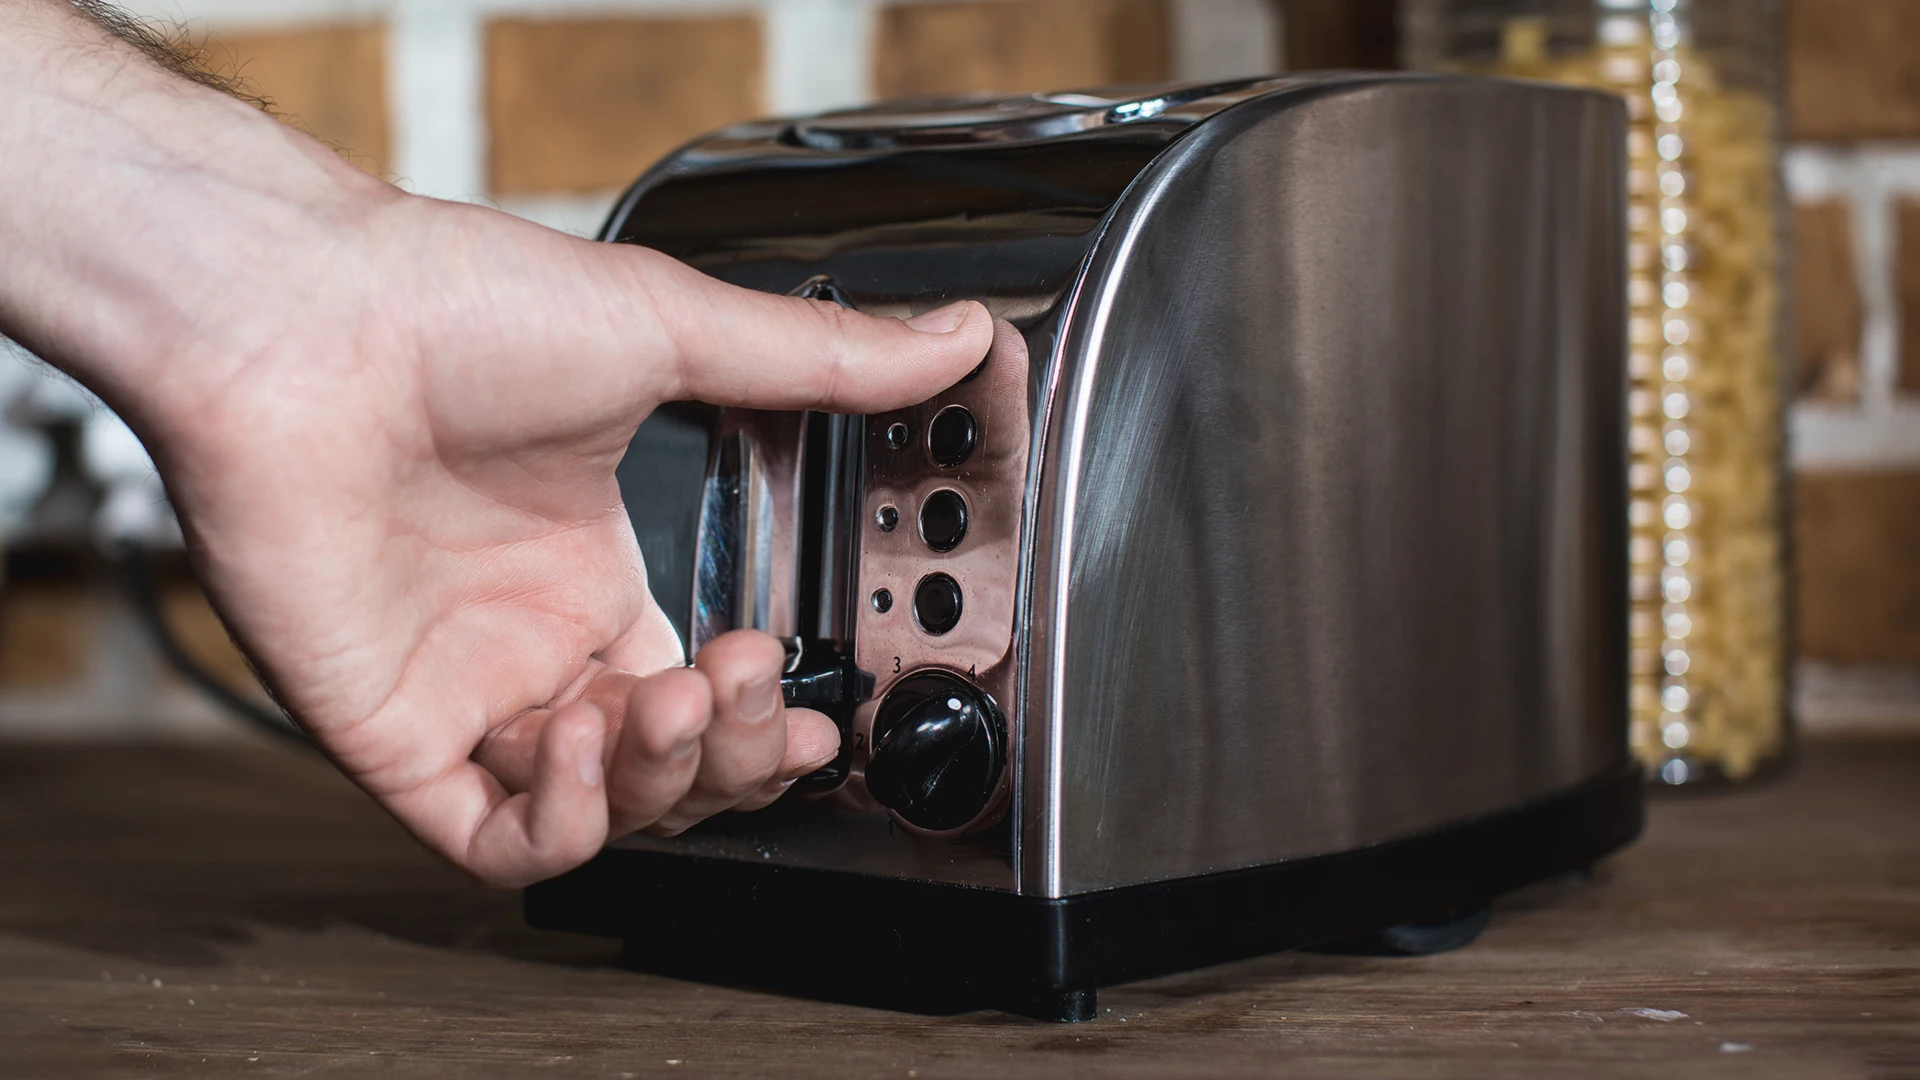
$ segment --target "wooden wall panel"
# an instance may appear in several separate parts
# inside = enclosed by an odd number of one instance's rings
[[[490,130],[488,169],[490,190],[497,195],[590,192],[624,187],[648,166],[694,136],[764,112],[762,23],[757,14],[713,16],[502,19],[488,23],[485,34],[486,70],[485,106]]]
[[[1828,662],[1920,665],[1920,471],[1889,471],[1806,472],[1797,477],[1795,527],[1799,655]]]
[[[252,90],[265,97],[283,120],[335,147],[351,162],[377,175],[387,175],[392,160],[387,87],[387,31],[381,23],[302,27],[270,32],[216,33],[205,39],[203,61],[216,72],[235,74]]]
[[[1287,71],[1334,68],[1391,69],[1399,67],[1396,0],[1286,0],[1282,5],[1283,47]]]
[[[882,8],[875,32],[875,92],[882,98],[970,92],[1024,92],[1161,80],[1171,77],[1171,17],[1167,0],[965,0],[961,2],[903,4]]]
[[[1791,136],[1798,139],[1841,140],[1884,138],[1920,138],[1920,3],[1915,0],[1790,0],[1788,7],[1788,86]]]
[[[44,690],[74,683],[88,674],[99,621],[99,604],[94,596],[72,589],[26,583],[8,583],[0,591],[0,689]]]

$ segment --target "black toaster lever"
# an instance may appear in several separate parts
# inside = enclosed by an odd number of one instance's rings
[[[805,642],[789,673],[782,680],[783,699],[788,706],[809,708],[821,712],[834,721],[840,732],[840,750],[833,762],[798,780],[796,789],[805,792],[821,792],[833,790],[846,782],[850,769],[852,750],[851,725],[856,706],[874,696],[875,675],[858,668],[848,654],[824,642]]]
[[[843,706],[852,706],[872,698],[876,676],[854,666],[851,660],[835,657],[833,663],[808,670],[803,655],[801,669],[782,677],[783,698],[786,705],[825,710]]]

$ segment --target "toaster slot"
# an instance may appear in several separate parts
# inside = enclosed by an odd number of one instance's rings
[[[861,478],[863,417],[818,413],[806,413],[800,489],[801,524],[797,625],[803,629],[783,687],[786,703],[815,709],[830,717],[840,729],[840,753],[833,762],[798,782],[800,790],[818,793],[840,787],[848,777],[851,765],[851,729],[856,706],[873,695],[874,677],[856,668],[853,658],[853,588],[857,583],[858,521],[862,500]]]
[[[804,414],[798,485],[800,540],[796,570],[796,625],[799,629],[782,689],[787,704],[816,709],[834,721],[840,732],[840,751],[834,761],[796,783],[799,790],[812,793],[830,792],[845,784],[852,770],[852,727],[858,705],[872,697],[875,679],[855,665],[853,638],[860,517],[863,503],[864,417],[812,412]],[[792,295],[853,307],[850,301],[829,275],[815,275],[793,290]]]
[[[857,532],[863,494],[861,475],[864,418],[831,414],[722,409],[716,422],[699,524],[699,556],[695,574],[694,648],[733,629],[755,628],[781,639],[789,654],[782,682],[785,703],[824,712],[842,729],[842,751],[838,761],[806,778],[801,787],[817,791],[837,787],[848,777],[850,733],[855,706],[872,696],[874,678],[854,667],[852,590],[857,580]]]
[[[802,522],[798,626],[816,640],[844,647],[851,645],[851,607],[857,544],[857,519],[860,509],[861,418],[820,412],[806,414],[801,487]]]

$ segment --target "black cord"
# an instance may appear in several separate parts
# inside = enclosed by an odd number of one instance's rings
[[[314,746],[289,716],[243,697],[200,665],[182,646],[162,613],[148,550],[137,544],[129,542],[120,548],[122,576],[130,600],[163,657],[176,672],[222,706],[257,729],[311,750]]]

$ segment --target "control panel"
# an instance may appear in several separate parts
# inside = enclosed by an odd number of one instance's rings
[[[1016,329],[1001,323],[987,359],[963,381],[926,403],[865,418],[863,507],[856,572],[861,602],[855,605],[853,636],[855,665],[875,678],[874,698],[857,706],[849,738],[866,793],[911,829],[938,834],[978,828],[1003,810],[1010,788],[1006,764],[1012,734],[1000,705],[1015,691],[1015,600],[1020,562],[1022,516],[1031,428],[1026,344]]]
[[[837,760],[800,781],[795,793],[885,807],[908,829],[935,834],[962,833],[991,823],[1007,802],[1008,721],[998,702],[1011,700],[1015,687],[1015,606],[1031,423],[1026,341],[1010,324],[999,323],[989,355],[965,378],[929,402],[869,417],[722,408],[715,417],[699,522],[692,616],[693,648],[729,630],[752,626],[783,640],[789,653],[782,686],[787,704],[821,711],[839,726],[843,743]],[[847,304],[830,279],[803,283],[798,295]]]

